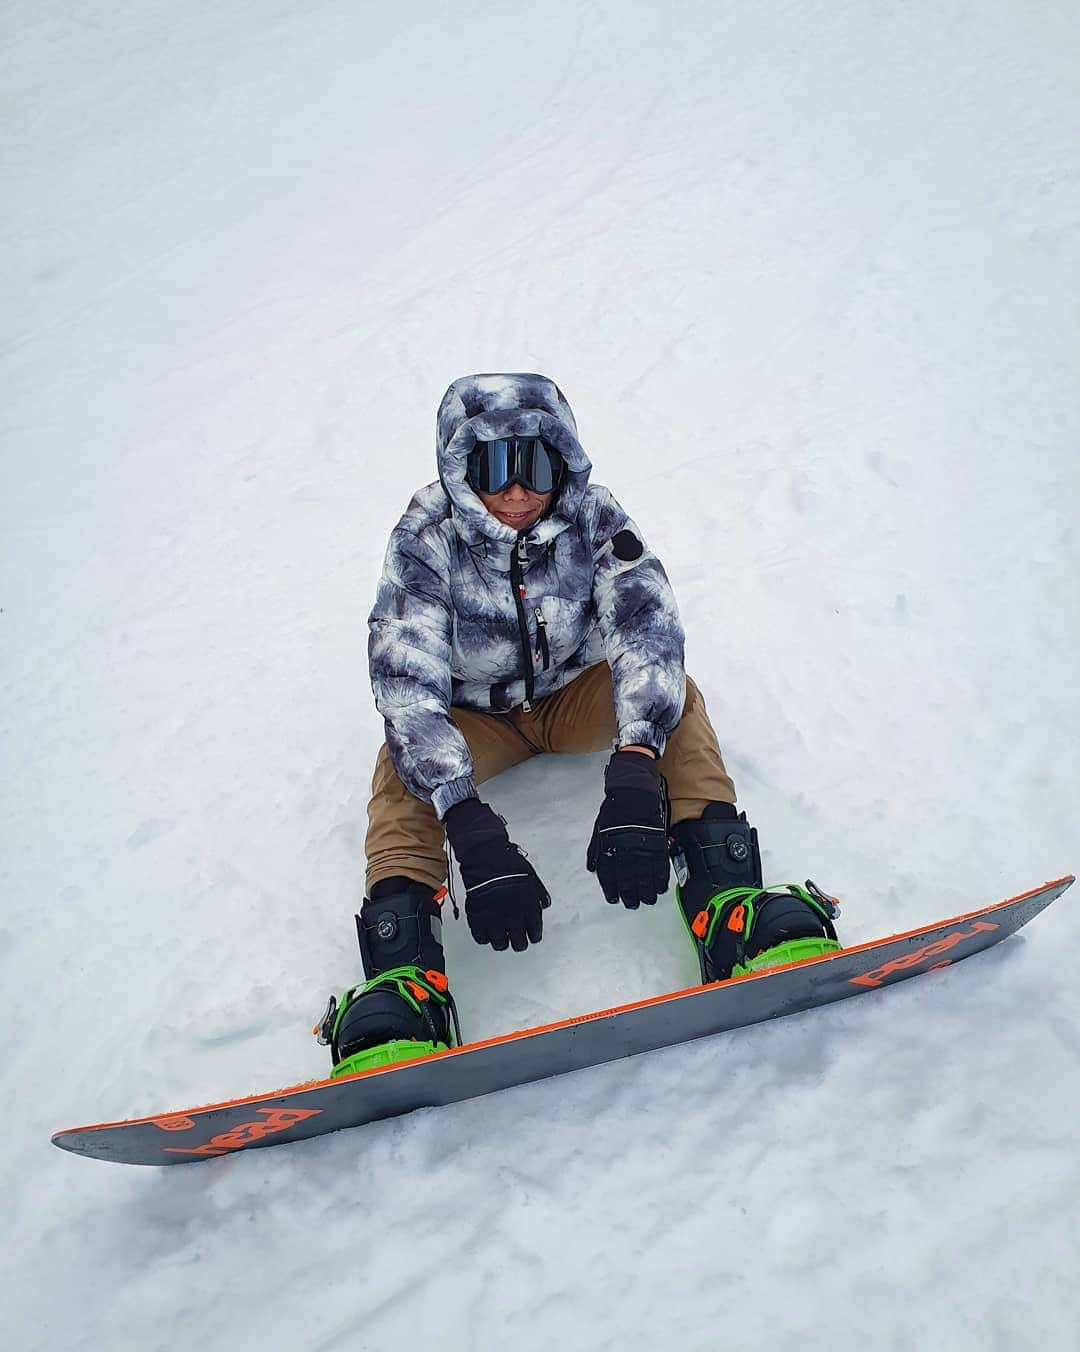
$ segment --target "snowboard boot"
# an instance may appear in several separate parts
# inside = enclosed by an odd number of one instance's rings
[[[429,887],[402,876],[375,883],[357,918],[357,932],[366,980],[346,990],[339,1001],[333,995],[314,1032],[319,1042],[331,1048],[332,1077],[415,1059],[461,1044],[456,1008],[444,972],[445,962],[440,936],[439,902]]]
[[[679,906],[698,955],[703,985],[840,950],[833,922],[840,910],[836,903],[808,880],[804,888],[794,884],[768,890],[763,887],[757,832],[731,803],[714,803],[707,806],[700,819],[676,823],[670,832]]]

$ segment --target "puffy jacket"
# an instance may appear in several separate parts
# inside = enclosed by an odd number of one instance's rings
[[[396,771],[411,793],[433,803],[440,818],[454,804],[476,794],[468,746],[448,711],[454,705],[498,714],[554,692],[601,659],[611,666],[619,744],[643,744],[661,751],[681,716],[684,698],[683,631],[671,587],[661,564],[608,489],[589,483],[591,464],[579,442],[571,409],[555,383],[534,373],[466,376],[450,386],[437,411],[438,480],[417,492],[391,535],[369,625],[369,667],[377,708],[384,717],[387,745]],[[467,457],[476,441],[512,435],[541,437],[565,458],[567,473],[547,515],[520,535],[490,514],[465,479]]]

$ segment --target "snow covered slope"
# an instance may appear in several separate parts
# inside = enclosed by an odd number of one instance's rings
[[[389,527],[433,469],[434,407],[449,380],[470,370],[544,370],[565,387],[594,463],[667,562],[690,634],[688,652],[775,881],[812,876],[843,896],[848,942],[924,923],[1077,868],[1080,459],[1080,18],[1069,3],[915,3],[434,4],[9,0],[3,17],[2,508],[3,1093],[14,1126],[0,1168],[8,1231],[0,1282],[7,1345],[21,1349],[388,1348],[400,1339],[441,1348],[1074,1348],[1080,1323],[1080,1012],[1072,893],[1002,949],[907,988],[808,1016],[305,1145],[161,1173],[100,1167],[50,1148],[53,1128],[254,1091],[325,1071],[308,1029],[327,992],[353,979],[367,789],[381,730],[366,683],[365,620]],[[467,1036],[478,1037],[687,984],[695,967],[670,903],[636,915],[609,909],[582,863],[603,757],[530,763],[490,789],[554,894],[542,946],[523,955],[484,952],[453,926],[446,945]]]

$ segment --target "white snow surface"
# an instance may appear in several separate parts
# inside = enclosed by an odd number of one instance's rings
[[[471,371],[541,370],[563,385],[595,465],[669,567],[689,634],[688,651],[774,882],[811,877],[842,895],[847,943],[907,929],[1025,890],[1077,867],[1080,434],[1080,12],[1071,0],[526,4],[253,0],[7,0],[2,19],[2,466],[3,1058],[4,1346],[14,1349],[770,1349],[1074,1349],[1080,1345],[1080,992],[1074,893],[994,952],[875,997],[350,1132],[183,1169],[120,1169],[57,1152],[51,1130],[254,1093],[326,1073],[309,1028],[327,993],[354,980],[368,783],[382,732],[366,679],[366,621],[388,532],[416,487],[433,479],[434,409],[449,380]],[[523,955],[478,949],[463,924],[447,925],[447,954],[467,1036],[475,1039],[692,984],[696,966],[670,899],[636,915],[608,907],[582,864],[604,758],[540,758],[487,789],[553,892],[543,944]]]

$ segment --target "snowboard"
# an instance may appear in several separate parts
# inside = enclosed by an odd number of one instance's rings
[[[153,1165],[192,1163],[253,1149],[292,1142],[434,1106],[442,1106],[525,1083],[808,1010],[943,968],[999,943],[1037,915],[1068,888],[1075,878],[1067,876],[1002,902],[911,931],[784,966],[686,989],[465,1045],[418,1060],[176,1112],[64,1130],[52,1135],[54,1145],[76,1154],[119,1163]]]

